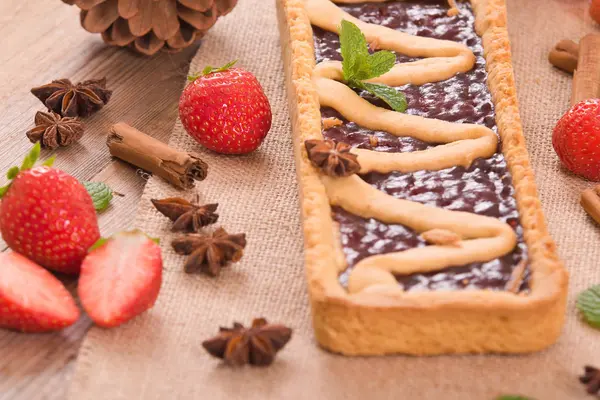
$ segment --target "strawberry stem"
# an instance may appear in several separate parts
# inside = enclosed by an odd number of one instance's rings
[[[217,68],[210,66],[205,67],[201,73],[196,73],[188,76],[188,81],[192,82],[201,77],[204,76],[214,73],[219,72],[223,72],[228,70],[236,64],[238,60],[235,60],[228,63],[221,67],[217,67]]]
[[[20,171],[19,167],[15,166],[12,166],[7,173],[7,177],[9,180],[13,180],[17,175]]]

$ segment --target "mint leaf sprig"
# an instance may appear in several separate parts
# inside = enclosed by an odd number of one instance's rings
[[[405,112],[407,107],[407,102],[404,94],[389,86],[381,84],[371,83],[364,82],[364,81],[378,77],[388,72],[395,65],[396,57],[393,52],[382,50],[373,54],[369,54],[367,41],[364,35],[357,26],[351,22],[346,20],[342,20],[340,28],[340,38],[343,76],[348,85],[353,88],[365,90],[387,103],[394,111],[401,112]]]
[[[584,319],[590,326],[600,330],[600,284],[594,286],[579,294],[576,304]]]
[[[113,191],[109,186],[104,183],[100,182],[89,182],[87,181],[82,183],[92,198],[95,210],[98,212],[105,210],[109,205],[113,197]]]

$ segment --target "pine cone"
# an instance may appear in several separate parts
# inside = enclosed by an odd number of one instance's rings
[[[82,10],[80,15],[82,28],[93,33],[101,33],[104,41],[109,44],[119,46],[130,46],[142,54],[152,55],[162,49],[173,52],[179,51],[187,47],[203,36],[215,23],[218,17],[225,15],[233,9],[238,0],[62,0],[65,4],[76,5]]]

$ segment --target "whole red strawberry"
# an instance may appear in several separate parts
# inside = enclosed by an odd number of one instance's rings
[[[59,330],[73,324],[78,320],[80,313],[71,295],[59,280],[46,270],[18,253],[10,252],[0,253],[0,328],[6,328],[23,332],[42,332]]]
[[[561,161],[567,169],[590,180],[596,181],[600,180],[600,99],[588,99],[580,102],[573,106],[558,122],[553,132],[552,141],[553,146]]]
[[[10,185],[0,189],[0,229],[2,237],[11,249],[47,268],[64,273],[77,274],[88,250],[100,237],[96,213],[92,200],[85,188],[78,180],[62,171],[51,168],[52,159],[45,165],[33,167],[39,156],[40,148],[38,143],[26,158],[21,168],[13,167],[8,174],[9,179],[14,179]]]
[[[272,115],[269,102],[255,76],[241,68],[231,68],[236,62],[232,62],[221,68],[206,67],[201,75],[189,77],[192,82],[183,91],[179,104],[179,115],[185,129],[194,139],[207,148],[220,153],[229,154],[244,154],[252,152],[260,146],[270,129],[272,121]]]
[[[140,231],[136,231],[119,233],[108,239],[100,239],[85,259],[82,266],[78,289],[78,293],[83,307],[93,321],[99,326],[108,328],[119,326],[153,306],[158,296],[162,281],[162,259],[161,250],[158,244]]]

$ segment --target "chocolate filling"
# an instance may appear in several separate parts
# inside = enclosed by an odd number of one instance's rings
[[[511,253],[486,263],[477,263],[445,269],[439,272],[396,277],[405,290],[435,290],[482,289],[503,290],[514,268],[527,255],[514,194],[514,190],[504,157],[499,148],[498,152],[490,159],[477,159],[469,168],[455,167],[437,171],[420,171],[413,173],[370,173],[361,177],[369,184],[397,198],[409,200],[450,210],[463,211],[497,218],[513,227],[518,237],[518,244]],[[409,105],[407,113],[453,122],[482,124],[497,132],[494,108],[488,87],[481,40],[474,29],[474,17],[470,4],[460,4],[461,13],[454,18],[447,15],[447,1],[424,0],[380,3],[338,4],[342,9],[363,21],[385,26],[415,35],[455,41],[466,45],[476,54],[476,64],[470,72],[459,74],[446,81],[419,86],[407,85],[397,88],[405,94]],[[338,278],[345,287],[349,273],[357,262],[369,256],[401,251],[427,245],[416,232],[402,225],[389,225],[374,219],[365,219],[349,213],[338,207],[333,207],[333,217],[340,225],[342,245],[349,266]],[[409,152],[426,149],[435,145],[407,137],[397,137],[382,131],[374,132],[348,121],[333,109],[322,107],[322,118],[337,117],[345,123],[322,132],[326,138],[342,141],[358,147],[384,152]],[[338,35],[313,26],[317,62],[328,60],[341,60]],[[358,92],[362,97],[379,106],[386,107],[383,102],[364,92]],[[397,62],[408,62],[416,59],[397,54]],[[529,270],[520,289],[528,290]]]

